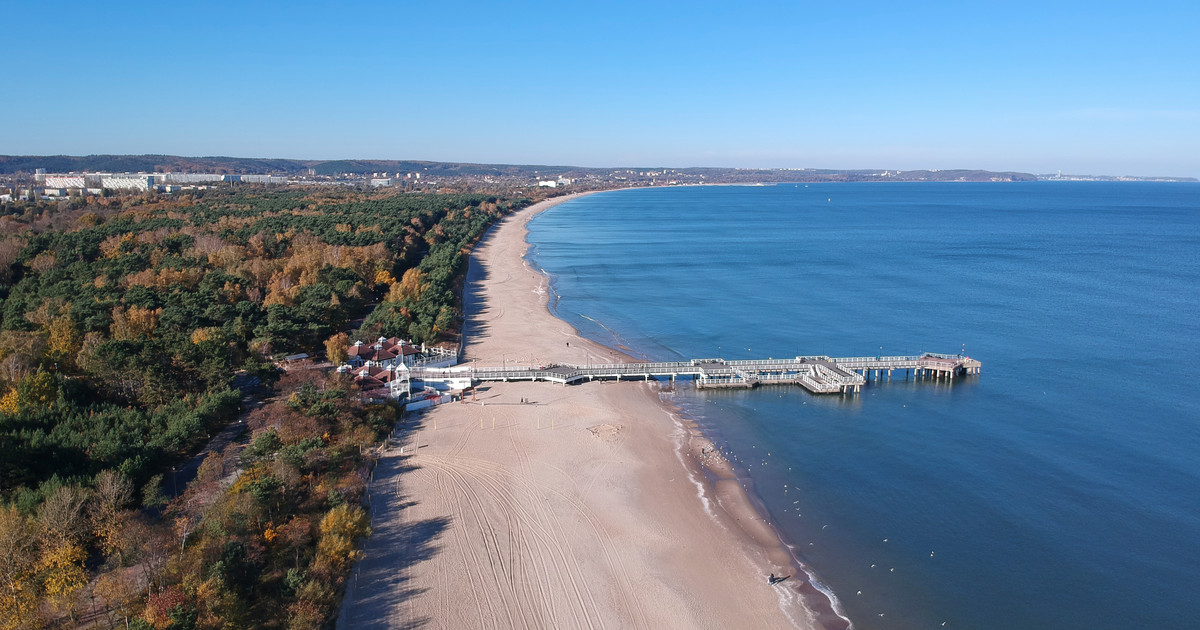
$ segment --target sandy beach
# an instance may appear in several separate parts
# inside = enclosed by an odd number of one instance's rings
[[[597,382],[573,386],[517,382],[481,385],[474,399],[447,404],[410,417],[401,447],[388,450],[376,468],[370,488],[374,532],[351,579],[338,621],[338,628],[811,628],[843,625],[803,577],[771,527],[760,518],[733,471],[695,430],[660,402],[655,383]],[[465,360],[487,365],[626,360],[622,355],[578,336],[573,328],[547,311],[547,279],[524,264],[528,219],[565,198],[556,198],[507,217],[488,233],[473,253],[465,296],[467,314]],[[770,573],[796,576],[778,586],[766,584]]]

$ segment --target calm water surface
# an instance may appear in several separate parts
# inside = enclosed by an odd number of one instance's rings
[[[650,189],[594,195],[560,205],[531,221],[532,259],[553,278],[557,314],[592,338],[654,360],[718,356],[730,359],[824,354],[839,356],[964,351],[984,362],[983,375],[946,385],[894,378],[852,397],[816,397],[794,387],[704,393],[682,386],[672,397],[747,469],[778,528],[837,596],[856,628],[1133,628],[1191,628],[1200,617],[1200,184],[1025,183],[1021,184],[844,184]]]

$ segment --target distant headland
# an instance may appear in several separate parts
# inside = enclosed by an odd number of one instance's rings
[[[772,169],[705,167],[672,168],[668,167],[583,167],[564,165],[521,165],[423,161],[417,160],[311,160],[223,157],[187,157],[167,155],[0,156],[0,177],[11,179],[42,173],[208,173],[228,175],[271,175],[285,178],[296,183],[342,181],[392,180],[397,184],[406,180],[416,183],[440,182],[446,184],[550,185],[564,180],[595,186],[683,185],[713,183],[930,182],[1015,182],[1049,180],[1078,181],[1139,181],[1196,182],[1197,178],[1046,174],[968,169],[914,170],[872,169]]]

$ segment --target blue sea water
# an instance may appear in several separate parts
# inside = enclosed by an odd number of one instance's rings
[[[712,392],[679,387],[671,397],[730,453],[747,473],[778,529],[836,596],[856,628],[1098,629],[1191,628],[1200,624],[1200,271],[1200,184],[1042,182],[1011,184],[833,184],[645,189],[591,195],[553,208],[531,221],[531,258],[552,277],[556,313],[591,338],[650,359],[845,356],[963,351],[983,362],[983,375],[944,383],[904,380],[867,385],[858,396],[816,396],[788,387]]]

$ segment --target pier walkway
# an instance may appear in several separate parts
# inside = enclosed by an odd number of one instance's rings
[[[893,373],[903,369],[905,378],[949,380],[961,375],[979,374],[982,363],[966,356],[926,353],[921,355],[833,358],[825,356],[807,356],[790,359],[728,360],[713,358],[674,362],[644,363],[609,363],[584,365],[558,364],[543,366],[522,366],[477,368],[469,366],[443,369],[415,369],[411,375],[414,380],[470,375],[472,383],[521,380],[544,381],[565,384],[595,380],[670,378],[672,382],[679,378],[692,378],[698,388],[747,388],[770,384],[796,384],[813,393],[855,393],[869,380],[891,379]]]

